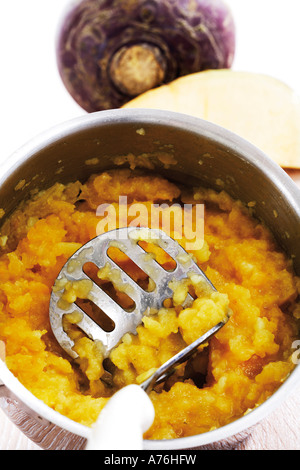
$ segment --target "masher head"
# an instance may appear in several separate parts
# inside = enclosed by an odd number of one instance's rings
[[[93,239],[84,245],[69,258],[57,277],[56,285],[62,285],[61,289],[53,289],[50,301],[50,321],[53,332],[57,340],[62,347],[71,357],[76,358],[77,354],[73,349],[74,343],[65,330],[63,324],[64,316],[75,312],[79,314],[80,320],[76,324],[90,339],[102,342],[105,357],[115,347],[126,333],[136,333],[136,328],[141,322],[143,317],[153,309],[157,310],[163,307],[164,300],[173,298],[173,291],[170,287],[170,282],[184,279],[193,274],[199,274],[211,289],[216,290],[209,280],[187,252],[173,239],[161,230],[139,227],[127,227],[106,232]],[[78,283],[78,281],[89,281],[90,287],[86,298],[107,317],[111,320],[111,327],[107,328],[89,315],[76,300],[70,303],[62,301],[62,289],[68,283]],[[130,310],[123,307],[97,283],[90,276],[85,268],[90,262],[99,270],[106,268],[106,277],[114,286],[132,299],[134,305]],[[147,275],[151,281],[151,289],[144,289],[109,256],[110,247],[115,247],[128,257],[131,261]],[[141,246],[141,241],[148,242],[159,247],[174,261],[172,269],[167,270]],[[193,299],[188,293],[182,306],[186,307],[192,303]]]

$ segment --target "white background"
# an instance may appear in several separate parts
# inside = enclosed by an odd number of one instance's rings
[[[57,71],[55,55],[55,38],[62,15],[71,0],[1,0],[0,25],[0,138],[1,144],[0,163],[32,137],[54,125],[85,113],[73,100],[64,87]],[[237,33],[237,45],[233,69],[243,70],[269,74],[286,82],[300,94],[300,0],[227,0],[235,18]]]
[[[37,134],[61,122],[86,113],[74,101],[63,86],[56,67],[55,50],[55,40],[57,29],[63,13],[70,0],[1,0],[0,19],[0,164],[22,145]],[[300,94],[300,0],[227,0],[235,17],[237,45],[233,69],[268,74],[285,82]],[[5,416],[0,409],[0,449],[37,449]],[[263,439],[255,440],[253,448],[299,448],[299,434],[290,434],[290,423],[286,423],[284,429],[288,430],[284,441],[281,434],[276,438],[276,432],[269,432],[268,422],[264,420],[262,431]],[[275,417],[278,426],[286,415],[286,409],[282,409]],[[294,403],[289,416],[300,416],[295,411],[300,406]],[[263,447],[262,441],[266,441]]]

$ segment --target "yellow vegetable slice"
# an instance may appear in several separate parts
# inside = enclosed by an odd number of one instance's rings
[[[270,76],[248,72],[242,72],[230,70],[210,70],[185,76],[168,84],[146,92],[127,103],[123,108],[142,108],[161,109],[179,112],[198,117],[222,126],[234,132],[254,144],[280,165],[285,168],[300,168],[300,99],[294,91],[284,83]]]

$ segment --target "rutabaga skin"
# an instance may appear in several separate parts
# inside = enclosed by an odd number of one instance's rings
[[[57,48],[57,62],[62,79],[67,89],[80,106],[89,112],[120,107],[134,97],[152,88],[171,81],[180,76],[208,69],[230,68],[233,60],[235,48],[235,28],[233,18],[226,4],[220,0],[83,0],[70,11],[64,20],[59,34]]]

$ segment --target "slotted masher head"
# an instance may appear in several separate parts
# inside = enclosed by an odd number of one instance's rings
[[[162,307],[165,300],[172,298],[173,292],[169,285],[171,281],[179,281],[193,274],[201,275],[211,289],[216,290],[203,272],[180,245],[162,231],[157,229],[131,227],[113,230],[100,235],[82,246],[66,263],[58,275],[57,280],[73,281],[91,280],[83,268],[86,263],[91,262],[100,269],[108,266],[114,280],[118,277],[118,285],[127,286],[126,294],[134,301],[134,308],[130,311],[125,309],[96,283],[91,281],[91,288],[88,294],[88,299],[93,303],[111,319],[114,325],[112,331],[107,331],[93,319],[76,302],[61,306],[61,291],[53,290],[50,301],[50,323],[56,339],[63,348],[71,357],[76,358],[77,354],[73,349],[74,343],[64,329],[63,324],[64,315],[75,312],[79,313],[81,319],[76,325],[91,339],[102,343],[105,356],[118,344],[125,333],[136,333],[136,328],[141,322],[144,315],[152,309],[158,310]],[[113,246],[120,250],[142,270],[153,282],[151,291],[145,290],[130,277],[108,254],[108,249]],[[157,245],[169,255],[175,263],[174,269],[167,271],[138,244],[142,240]],[[183,306],[187,306],[194,300],[188,293]]]

